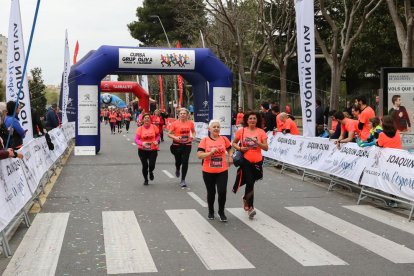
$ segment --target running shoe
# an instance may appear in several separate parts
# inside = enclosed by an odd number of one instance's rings
[[[179,169],[175,171],[175,174],[178,179],[180,176],[180,170]]]
[[[247,201],[246,201],[244,196],[243,195],[242,199],[244,210],[244,211],[248,211],[249,209],[249,207]]]
[[[154,176],[153,172],[150,172],[149,174],[149,178],[151,181],[154,180]]]
[[[185,187],[187,187],[186,181],[185,180],[181,180],[180,185],[180,186],[184,188]]]
[[[214,220],[215,219],[214,212],[209,212],[208,215],[208,219],[210,220]]]
[[[253,219],[256,214],[256,212],[254,208],[252,206],[248,211],[248,213],[249,219]]]
[[[222,214],[220,211],[218,214],[221,222],[227,222],[228,221],[226,216],[223,211]]]
[[[144,186],[145,184],[145,186],[149,184],[148,181],[149,180],[145,180],[143,184]]]

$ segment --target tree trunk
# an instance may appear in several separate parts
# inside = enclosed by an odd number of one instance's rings
[[[331,91],[330,106],[330,110],[337,110],[338,112],[339,104],[339,98],[340,86],[341,76],[341,72],[340,67],[339,69],[338,66],[336,67],[331,68]]]
[[[286,106],[287,102],[287,85],[286,81],[287,77],[287,70],[286,65],[282,63],[282,64],[279,65],[280,77],[280,88],[281,86],[280,95],[280,100],[279,107],[280,105],[280,110]]]
[[[252,84],[250,83],[248,84],[246,84],[247,99],[247,103],[248,109],[255,110],[255,97]]]

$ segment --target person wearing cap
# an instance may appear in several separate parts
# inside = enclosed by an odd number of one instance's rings
[[[45,127],[47,131],[49,131],[57,127],[59,127],[60,123],[59,118],[57,112],[57,105],[55,102],[48,110],[46,116],[46,125]]]

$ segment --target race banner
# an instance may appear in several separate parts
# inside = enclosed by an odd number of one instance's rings
[[[23,75],[25,59],[25,54],[22,29],[19,0],[12,0],[11,3],[8,38],[7,67],[7,71],[5,84],[6,86],[6,101],[17,101],[17,97],[19,97],[19,101],[21,108],[18,117],[21,125],[26,132],[23,142],[25,144],[33,139],[33,135],[32,122],[28,81],[27,77]],[[20,93],[18,96],[19,90],[21,89]]]
[[[382,149],[374,147],[372,155],[365,164],[363,176],[361,182],[362,185],[371,187],[393,195],[395,195],[409,200],[414,201],[414,155],[408,151],[395,149]]]
[[[62,93],[63,91],[62,100],[62,123],[66,123],[68,122],[67,111],[67,107],[69,96],[69,86],[68,81],[70,70],[70,56],[69,51],[68,34],[66,29],[65,33],[65,37],[64,58],[64,67],[63,74]]]
[[[297,35],[298,74],[299,75],[301,106],[302,108],[303,136],[307,137],[311,137],[315,136],[315,128],[316,124],[315,113],[315,49],[314,26],[314,0],[295,0]]]

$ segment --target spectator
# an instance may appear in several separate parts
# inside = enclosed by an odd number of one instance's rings
[[[277,129],[277,131],[281,132],[282,130],[283,123],[280,119],[280,110],[279,106],[275,105],[271,108],[273,114],[275,117],[275,129]]]
[[[356,140],[358,145],[362,147],[370,146],[375,145],[378,138],[379,138],[379,134],[383,131],[381,124],[380,126],[380,121],[378,117],[374,117],[370,119],[369,118],[370,134],[370,135],[367,140],[362,140],[357,137]]]
[[[241,107],[238,108],[238,113],[237,113],[235,125],[238,127],[243,126],[243,119],[244,117],[243,108]]]
[[[380,98],[377,94],[377,96],[375,96],[375,102],[374,109],[376,116],[381,117],[382,117],[382,114],[380,114]]]
[[[276,117],[269,108],[269,103],[267,102],[263,102],[260,107],[262,111],[264,114],[264,121],[265,119],[264,130],[266,132],[271,131],[275,128],[276,124]]]
[[[411,125],[409,116],[407,111],[405,107],[401,105],[401,96],[399,95],[394,95],[392,98],[393,107],[389,110],[389,115],[393,118],[395,125],[397,129],[398,130],[402,132],[410,132],[411,130]]]
[[[4,118],[6,117],[6,113],[7,109],[6,103],[2,102],[0,104],[0,122],[1,130],[0,128],[1,133],[0,138],[0,160],[6,159],[15,157],[14,158],[18,157],[19,158],[23,158],[23,155],[20,153],[18,153],[11,148],[7,149],[5,149],[5,141],[7,141],[8,137],[8,133],[7,129],[4,124]],[[2,132],[5,131],[4,133]]]
[[[316,136],[320,136],[324,131],[324,110],[322,106],[321,107],[321,102],[318,98],[316,101],[315,120],[316,118]]]
[[[287,113],[282,112],[281,114],[280,112],[280,119],[283,125],[282,130],[283,134],[289,133],[293,135],[300,135],[300,133],[295,122],[293,121]]]
[[[340,143],[354,142],[355,135],[357,128],[358,121],[350,119],[351,118],[345,118],[344,113],[340,112],[336,112],[334,116],[338,121],[338,122],[341,126],[341,132],[340,136],[336,142],[334,143],[338,145],[339,148]]]
[[[358,105],[353,105],[351,109],[351,113],[348,115],[350,115],[349,117],[354,120],[359,120],[360,113],[360,109],[359,109]]]
[[[387,115],[382,118],[382,126],[383,130],[379,135],[378,139],[376,143],[377,146],[385,148],[389,148],[402,149],[402,143],[400,133],[396,126],[392,116]]]
[[[11,101],[7,102],[7,115],[5,119],[4,123],[9,132],[11,127],[12,129],[11,141],[9,142],[9,146],[15,150],[20,149],[23,145],[23,140],[27,131],[23,129],[19,121],[18,116],[18,115],[20,111],[20,106],[16,107],[16,102],[14,101]],[[16,109],[15,118],[13,115],[15,110]]]
[[[57,105],[55,102],[48,110],[46,116],[46,125],[45,127],[47,131],[49,131],[60,126],[60,121],[57,112]]]
[[[0,102],[0,115],[2,119],[1,118],[0,131],[0,139],[1,137],[4,143],[7,142],[7,141],[9,134],[8,130],[4,123],[4,119],[7,115],[7,107],[5,102]]]
[[[357,101],[358,99],[358,105],[360,112],[359,120],[358,125],[358,130],[360,131],[360,135],[359,135],[361,140],[364,141],[368,139],[370,135],[370,119],[375,117],[375,113],[373,109],[368,105],[366,100],[365,97],[358,96]]]
[[[45,134],[44,128],[39,115],[35,108],[31,108],[32,121],[33,135],[34,138],[39,137]]]
[[[336,112],[336,110],[333,110],[329,112],[329,114],[332,118],[332,127],[330,131],[329,129],[329,133],[330,139],[337,139],[340,137],[341,131],[341,124],[340,124],[335,116]]]

